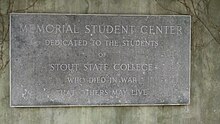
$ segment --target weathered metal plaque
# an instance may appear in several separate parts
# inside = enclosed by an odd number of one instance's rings
[[[150,105],[185,105],[189,104],[190,98],[190,70],[191,20],[190,16],[185,15],[161,16],[153,16],[107,15],[82,15],[48,14],[17,14],[15,13],[10,15],[10,72],[11,94],[11,107],[42,107],[65,106],[127,106]]]

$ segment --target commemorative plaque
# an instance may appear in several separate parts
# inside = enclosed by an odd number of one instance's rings
[[[191,18],[187,15],[154,16],[150,15],[135,16],[129,15],[81,15],[59,14],[36,14],[14,13],[10,15],[10,85],[11,107],[36,107],[71,106],[128,106],[151,105],[187,105],[190,101],[190,74]]]

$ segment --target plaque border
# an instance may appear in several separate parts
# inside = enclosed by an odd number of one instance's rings
[[[10,94],[9,95],[10,103],[10,107],[13,108],[50,108],[69,107],[142,107],[146,106],[147,107],[166,106],[186,106],[190,105],[191,101],[190,97],[191,93],[191,55],[192,49],[191,51],[192,29],[192,19],[191,15],[185,14],[187,15],[153,15],[135,14],[137,15],[131,14],[103,14],[83,14],[65,13],[10,13],[9,16],[9,57],[9,87],[10,85],[9,90]],[[12,71],[11,68],[11,16],[14,15],[73,15],[80,16],[78,15],[85,16],[90,16],[88,15],[95,16],[110,16],[133,17],[138,16],[136,17],[153,16],[180,16],[189,17],[190,22],[189,27],[190,27],[189,40],[189,59],[188,57],[189,63],[189,73],[188,71],[189,81],[188,80],[189,85],[188,92],[189,92],[188,101],[188,103],[184,103],[180,104],[181,103],[169,104],[129,104],[131,103],[127,104],[100,104],[76,105],[64,105],[66,104],[61,105],[57,104],[58,105],[53,104],[55,105],[12,105],[12,98],[11,91],[12,93],[11,71]]]

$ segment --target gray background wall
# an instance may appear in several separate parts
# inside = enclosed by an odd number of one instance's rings
[[[210,124],[220,124],[220,0],[139,0],[14,0],[0,0],[0,123],[3,124],[81,124],[132,124]],[[107,13],[146,14],[144,15],[153,14],[160,15],[169,14],[190,14],[192,17],[192,39],[191,84],[191,104],[188,106],[174,106],[128,107],[80,107],[58,108],[9,108],[9,89],[8,42],[8,14],[12,12],[41,12],[64,13]]]

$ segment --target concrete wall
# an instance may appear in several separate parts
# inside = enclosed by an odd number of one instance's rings
[[[139,0],[36,0],[14,0],[0,0],[0,124],[219,124],[220,122],[220,0]],[[9,108],[9,83],[8,50],[8,12],[42,12],[65,13],[106,13],[147,14],[188,14],[192,15],[192,52],[191,85],[191,104],[188,106],[181,106],[137,107],[80,107],[58,108]]]

